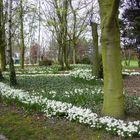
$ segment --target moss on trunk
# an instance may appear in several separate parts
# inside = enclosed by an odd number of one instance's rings
[[[111,116],[113,117],[120,118],[124,116],[124,103],[123,88],[123,84],[121,70],[121,63],[120,44],[120,37],[118,21],[118,14],[119,0],[111,0],[113,1],[107,0],[99,0],[100,11],[101,19],[101,28],[102,32],[101,34],[102,54],[103,63],[104,75],[104,98],[103,107],[102,111],[103,115]]]
[[[8,5],[9,9],[8,14],[8,32],[9,36],[8,41],[8,47],[9,51],[8,49],[9,55],[9,66],[10,76],[9,74],[10,78],[10,86],[14,86],[17,85],[16,75],[15,70],[14,64],[12,56],[12,31],[11,33],[12,29],[12,0],[9,0]]]
[[[5,41],[5,23],[3,9],[3,2],[4,1],[0,0],[0,67],[3,72],[6,68],[6,64],[5,51],[5,44],[6,46]]]

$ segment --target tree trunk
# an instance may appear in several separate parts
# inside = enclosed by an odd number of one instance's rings
[[[38,42],[39,46],[37,54],[37,63],[39,63],[40,59],[40,55],[41,55],[40,51],[41,43],[40,38],[41,38],[40,34],[41,30],[41,14],[40,16],[41,12],[40,14],[41,3],[40,0],[38,2],[38,20],[39,18],[38,23]]]
[[[75,36],[75,34],[72,41],[72,54],[73,64],[76,64],[77,58],[77,52],[76,48],[77,42]]]
[[[104,115],[120,118],[124,116],[124,104],[123,87],[122,74],[121,63],[120,44],[120,37],[118,21],[118,16],[119,0],[111,0],[113,1],[107,0],[99,0],[100,11],[101,21],[101,27],[102,31],[101,35],[102,53],[103,64],[104,74],[104,100],[103,104],[102,113]]]
[[[2,44],[0,40],[0,67],[2,71],[5,71],[6,67],[6,63],[5,52],[5,46],[3,41],[2,40]]]
[[[3,0],[0,0],[0,67],[3,72],[6,68],[6,64],[5,49],[5,23],[3,9]]]
[[[8,25],[9,23],[8,30],[8,37],[9,35],[8,40],[8,44],[9,58],[9,63],[10,77],[10,86],[15,86],[17,84],[16,75],[15,71],[14,64],[12,56],[12,32],[11,34],[12,26],[12,0],[9,0],[8,7]]]
[[[63,55],[62,47],[60,46],[59,45],[59,49],[58,52],[59,50],[58,55],[58,61],[61,66],[61,70],[64,70],[64,66]]]
[[[4,81],[4,77],[3,77],[1,69],[0,70],[0,83],[3,79]]]
[[[59,29],[59,32],[57,36],[57,40],[60,47],[61,45],[62,50],[62,54],[61,52],[63,58],[64,59],[62,59],[64,63],[63,64],[65,65],[61,65],[62,67],[65,66],[65,69],[69,69],[68,56],[67,40],[68,33],[67,32],[67,23],[68,7],[68,0],[63,0],[62,3],[59,1],[55,0],[54,2],[55,2],[56,13],[60,23]],[[61,11],[57,9],[62,9],[62,12],[59,12]],[[57,31],[58,33],[58,30],[56,30]]]
[[[72,35],[73,33],[72,37],[73,35],[72,39],[72,43],[73,47],[72,45],[73,49],[72,47],[73,51],[72,49],[73,55],[72,53],[73,57],[72,55],[73,59],[73,64],[76,64],[76,53],[77,55],[76,50],[76,41],[77,43],[76,38],[76,25],[77,21],[76,10],[74,10],[74,8],[72,4],[72,0],[69,0],[71,11],[72,9],[73,19],[73,30]]]
[[[20,45],[20,64],[22,69],[24,69],[24,57],[25,51],[24,38],[24,32],[23,19],[23,7],[22,0],[20,0],[20,42],[21,40]]]
[[[98,27],[97,23],[95,23],[91,22],[92,33],[93,43],[93,61],[92,70],[92,74],[98,78],[99,78],[99,67],[100,69],[99,60],[98,43],[98,34],[97,29],[98,31]]]
[[[72,54],[73,58],[73,64],[76,64],[76,51],[75,46],[73,46],[73,51],[72,49],[73,52],[73,56]]]
[[[68,55],[67,54],[67,46],[65,44],[63,47],[63,53],[64,59],[65,69],[68,70],[69,70]]]
[[[140,69],[140,52],[138,50],[138,66]]]
[[[68,51],[67,46],[67,33],[68,35],[67,30],[67,25],[68,27],[67,22],[68,8],[68,0],[64,0],[63,3],[63,13],[64,11],[63,15],[63,19],[62,17],[63,21],[63,26],[62,24],[63,28],[62,26],[63,36],[63,40],[62,38],[63,42],[62,40],[63,44],[62,47],[63,51],[62,49],[64,56],[64,62],[66,70],[70,69],[69,68],[68,57],[67,51],[68,53],[67,49]]]

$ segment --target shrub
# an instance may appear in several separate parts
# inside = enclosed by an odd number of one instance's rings
[[[39,66],[51,66],[53,62],[52,60],[46,59],[45,60],[39,61]]]
[[[89,58],[88,57],[84,57],[83,59],[79,61],[79,63],[84,64],[91,64],[91,62]]]

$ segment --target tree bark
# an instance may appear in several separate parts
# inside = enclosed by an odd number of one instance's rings
[[[103,63],[104,75],[104,100],[103,104],[102,113],[104,115],[120,118],[124,116],[124,104],[123,87],[122,74],[121,63],[120,44],[120,37],[118,21],[118,16],[119,0],[99,0],[100,11],[101,21],[101,34],[102,54]]]
[[[24,57],[25,51],[24,38],[24,32],[23,19],[23,5],[22,0],[20,0],[20,64],[22,69],[24,69]]]
[[[15,70],[14,64],[12,56],[12,31],[11,33],[12,29],[12,0],[9,0],[8,7],[8,25],[9,23],[8,30],[8,37],[9,35],[8,40],[8,45],[9,59],[9,63],[10,77],[10,86],[14,86],[17,85],[16,75]]]
[[[73,46],[73,51],[72,49],[73,52],[73,56],[72,54],[73,60],[73,64],[76,64],[76,48],[77,47]],[[74,43],[73,42],[73,44],[74,44]]]
[[[3,10],[3,0],[0,0],[0,67],[3,72],[6,68],[6,64],[5,49],[5,45],[6,47],[5,42],[5,22]]]
[[[97,29],[98,31],[98,27],[97,23],[95,23],[91,22],[92,33],[93,43],[93,59],[92,70],[92,74],[98,78],[99,78],[99,67],[100,69],[99,60],[98,43],[98,34]]]
[[[140,69],[140,51],[138,51],[138,66]]]
[[[67,33],[68,35],[67,30],[67,21],[68,7],[68,0],[64,0],[63,3],[63,17],[62,15],[63,23],[62,27],[63,35],[63,39],[62,37],[63,41],[62,40],[63,44],[62,46],[64,57],[64,62],[66,70],[70,69],[69,68],[68,57],[67,51],[68,53],[67,44],[68,46],[67,41]]]
[[[74,10],[74,8],[72,4],[72,0],[69,0],[71,11],[72,9],[73,19],[73,30],[72,35],[73,33],[72,38],[72,48],[73,50],[72,51],[73,55],[72,53],[73,57],[72,55],[73,60],[73,64],[76,64],[76,53],[77,55],[76,48],[76,44],[77,40],[76,35],[76,27],[77,19],[76,14],[76,10]]]
[[[64,70],[64,66],[63,55],[62,47],[60,46],[59,45],[59,49],[58,52],[59,50],[58,55],[58,61],[61,66],[61,70]]]
[[[3,79],[4,81],[4,77],[3,77],[1,69],[0,70],[0,83]]]

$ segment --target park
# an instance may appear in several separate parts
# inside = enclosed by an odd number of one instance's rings
[[[0,140],[126,140],[140,140],[140,47],[140,2],[137,0],[103,0],[35,0],[21,0],[17,1],[11,0],[0,0]]]

